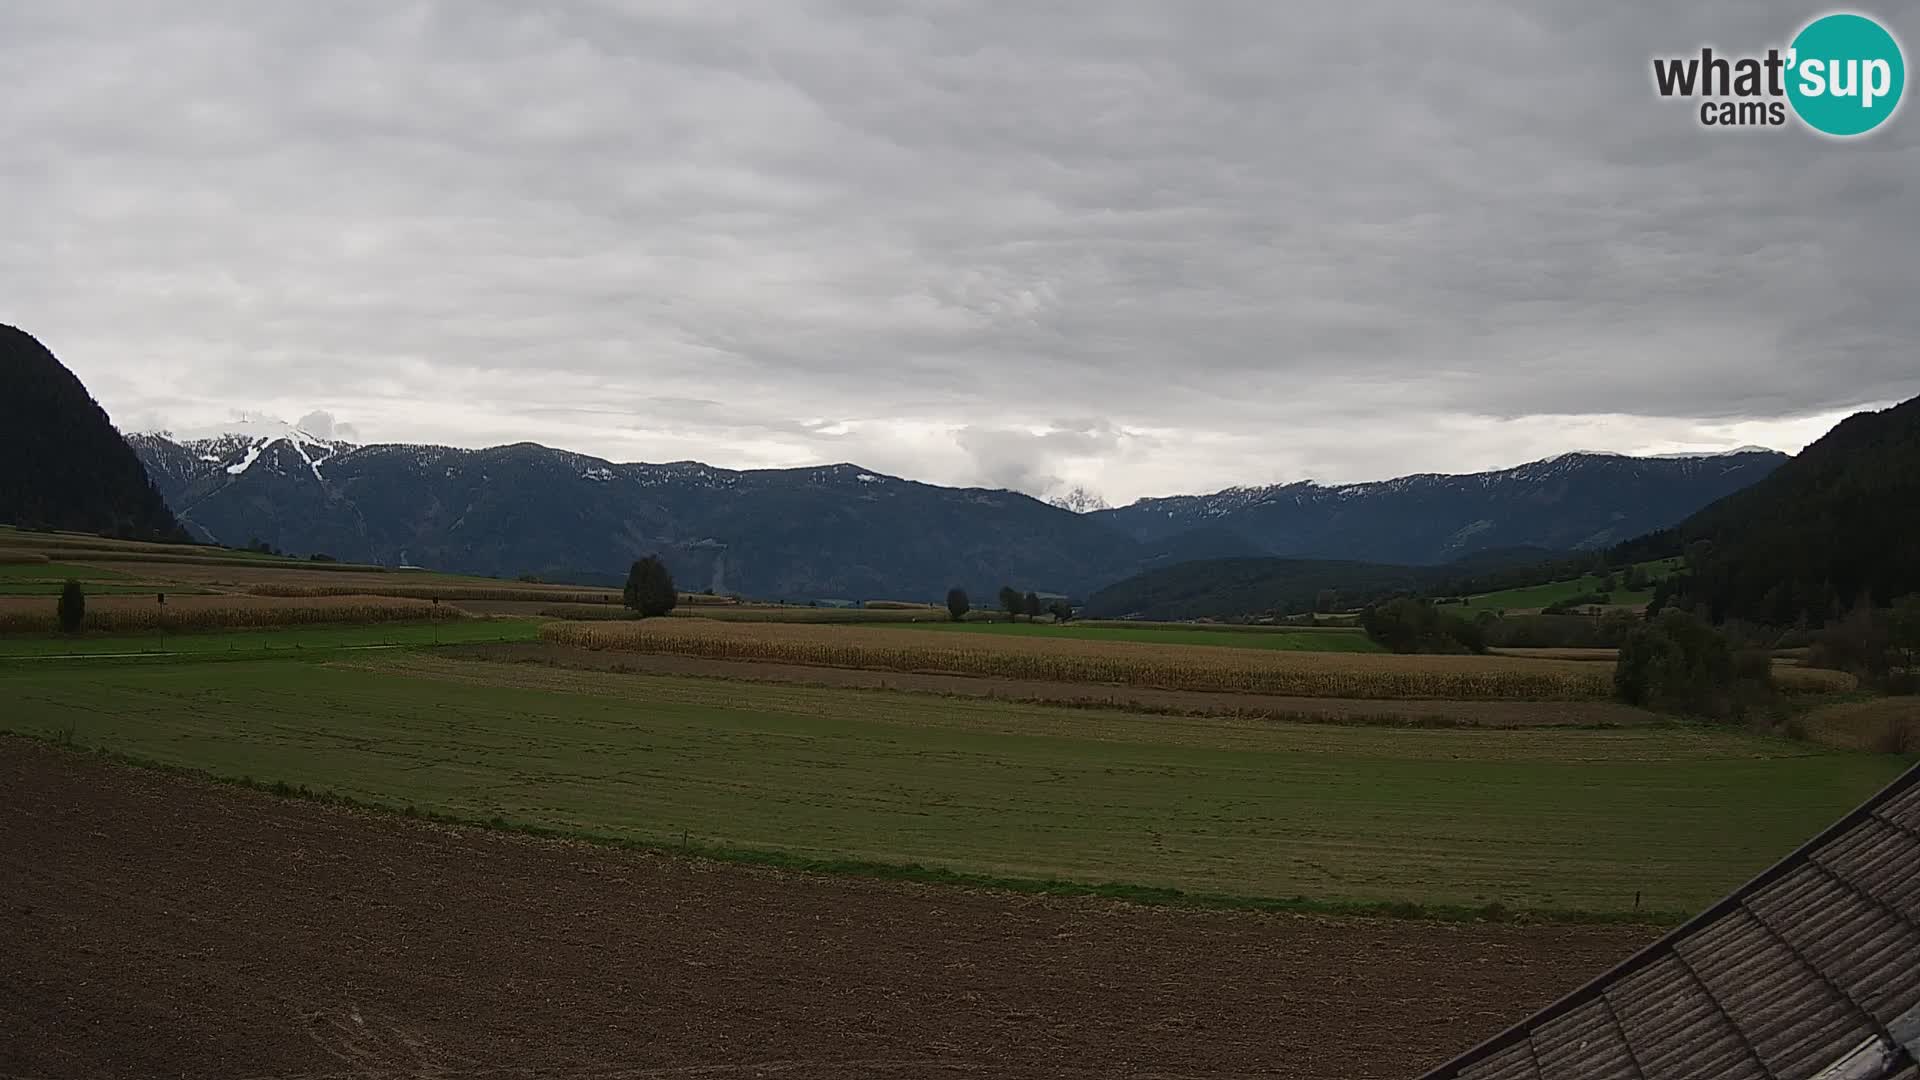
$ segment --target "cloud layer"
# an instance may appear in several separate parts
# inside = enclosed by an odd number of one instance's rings
[[[1050,492],[1081,483],[1111,499],[1312,477],[1331,481],[1498,466],[1577,447],[1641,452],[1805,443],[1845,410],[1920,393],[1916,120],[1910,106],[1872,138],[1841,144],[1798,130],[1713,133],[1650,88],[1651,56],[1781,45],[1813,11],[1785,3],[1346,3],[1324,10],[1249,3],[565,3],[75,3],[1,8],[1,186],[10,224],[0,243],[0,317],[42,336],[126,427],[202,425],[240,410],[332,414],[367,438],[476,444],[531,439],[629,461],[695,458],[738,467],[846,460],[917,478]]]

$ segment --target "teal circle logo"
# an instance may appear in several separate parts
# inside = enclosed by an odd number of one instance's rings
[[[1796,113],[1812,128],[1828,135],[1843,137],[1861,135],[1879,126],[1895,112],[1904,90],[1904,61],[1898,43],[1884,27],[1867,17],[1847,12],[1824,16],[1806,25],[1791,42],[1787,94]]]

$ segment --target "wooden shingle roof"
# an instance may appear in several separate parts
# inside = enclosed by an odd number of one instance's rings
[[[1920,1080],[1920,815],[1920,765],[1786,858],[1667,936],[1540,1013],[1426,1075],[1425,1080]]]

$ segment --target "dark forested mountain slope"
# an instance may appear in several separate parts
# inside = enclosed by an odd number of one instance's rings
[[[1837,606],[1851,606],[1864,593],[1878,606],[1920,589],[1920,397],[1882,411],[1856,413],[1757,484],[1707,506],[1678,525],[1624,545],[1616,553],[1622,561],[1694,552],[1696,565],[1688,595],[1709,605],[1717,618],[1732,616],[1783,625],[1804,618],[1817,623]]]
[[[179,534],[176,521],[138,459],[76,376],[33,336],[12,326],[0,325],[0,430],[0,522],[146,538],[173,538]]]

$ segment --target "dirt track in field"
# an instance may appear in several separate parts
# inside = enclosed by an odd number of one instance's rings
[[[1472,926],[1170,910],[775,872],[423,825],[166,776],[6,737],[0,741],[0,1074],[9,1077],[151,1076],[328,1078],[949,1077],[1406,1077],[1547,1002],[1650,939],[1650,929]]]
[[[1646,711],[1611,701],[1480,701],[1298,697],[1246,693],[1167,690],[1117,685],[997,678],[925,672],[915,673],[702,658],[663,654],[610,652],[534,642],[467,646],[444,651],[448,655],[488,660],[539,663],[574,669],[706,677],[851,688],[874,688],[994,698],[1044,704],[1098,705],[1200,715],[1214,714],[1259,715],[1281,719],[1450,725],[1499,728],[1588,725],[1638,726],[1655,719]]]

